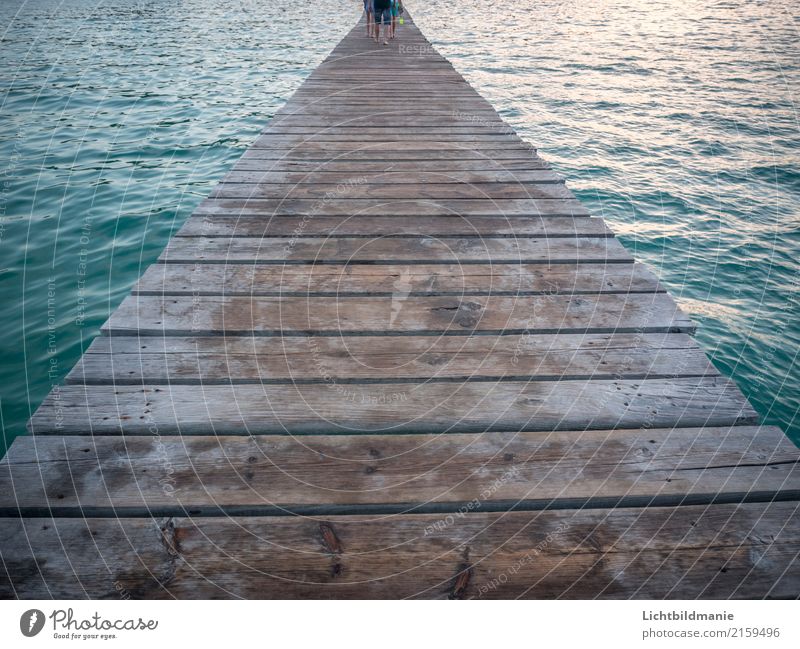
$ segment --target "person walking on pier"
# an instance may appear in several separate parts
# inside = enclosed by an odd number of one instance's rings
[[[374,0],[363,0],[365,15],[366,13],[366,32],[368,38],[372,37],[372,33],[374,25]]]
[[[391,4],[390,0],[374,0],[374,37],[376,42],[380,42],[380,27],[382,22],[384,26],[384,35],[383,44],[388,46],[388,39],[390,35],[391,27]]]
[[[401,0],[390,0],[391,21],[390,38],[393,39],[396,37],[398,19],[399,13],[400,15]]]

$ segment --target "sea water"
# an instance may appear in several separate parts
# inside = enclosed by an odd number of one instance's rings
[[[448,3],[407,0],[406,5],[428,37],[525,138],[537,146],[594,214],[604,217],[639,261],[648,263],[699,326],[697,339],[721,371],[732,376],[763,416],[799,439],[800,373],[798,369],[798,254],[800,239],[800,132],[796,110],[800,80],[800,20],[793,2],[532,2],[498,3],[487,0]],[[291,2],[287,0],[107,0],[4,0],[0,5],[0,299],[0,409],[5,440],[24,432],[25,422],[53,385],[59,383],[146,267],[276,111],[353,24],[361,11],[361,1]]]

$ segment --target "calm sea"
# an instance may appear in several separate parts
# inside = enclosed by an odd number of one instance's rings
[[[800,12],[790,0],[751,2],[546,2],[522,0],[509,5],[483,0],[448,3],[406,0],[416,20],[436,46],[569,181],[572,188],[596,214],[604,216],[637,258],[649,264],[700,326],[698,339],[723,373],[731,374],[767,421],[778,424],[800,441],[799,297],[800,209],[800,129],[796,110],[800,87]],[[0,392],[4,438],[12,439],[54,383],[58,383],[166,241],[286,99],[351,26],[362,6],[358,0],[301,3],[284,0],[107,0],[4,0],[0,5],[0,166],[3,176],[0,192]]]

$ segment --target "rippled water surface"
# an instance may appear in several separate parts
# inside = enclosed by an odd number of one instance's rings
[[[722,372],[733,377],[766,421],[780,425],[796,442],[800,441],[800,366],[800,127],[797,110],[800,97],[800,9],[795,1],[773,0],[759,2],[627,1],[614,2],[521,0],[510,14],[490,0],[459,3],[455,23],[450,4],[405,0],[428,38],[541,154],[565,174],[572,189],[595,214],[603,216],[638,259],[650,265],[699,326],[697,339]]]
[[[650,264],[700,325],[698,338],[722,371],[732,375],[764,416],[800,439],[797,417],[800,395],[797,255],[800,242],[800,133],[795,109],[800,85],[800,24],[794,2],[517,2],[510,13],[494,2],[437,3],[406,0],[426,35],[542,154],[568,176],[572,187],[595,213],[605,216],[638,258]],[[285,100],[352,25],[362,3],[327,0],[310,4],[280,0],[90,1],[5,1],[0,4],[0,119],[3,180],[0,206],[1,388],[3,423],[7,439],[21,432],[31,411],[74,363],[100,325],[186,217]]]
[[[245,149],[267,121],[350,28],[360,13],[357,4],[326,0],[313,3],[323,20],[312,20],[307,4],[287,1],[193,0],[139,2],[135,0],[39,0],[28,2],[4,0],[0,4],[0,95],[1,161],[4,181],[0,198],[0,296],[2,300],[0,349],[3,422],[8,439],[23,431],[26,420],[54,384],[60,381],[145,268],[156,259],[169,237]]]

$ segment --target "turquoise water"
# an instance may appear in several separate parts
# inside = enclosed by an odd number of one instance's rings
[[[459,3],[455,22],[451,4],[406,0],[425,33],[526,138],[535,143],[594,212],[605,217],[640,260],[649,263],[700,325],[698,339],[722,371],[733,376],[768,422],[777,423],[800,441],[800,392],[797,258],[800,240],[800,131],[795,111],[800,83],[800,20],[792,2],[518,2],[511,15],[488,0]],[[355,21],[362,3],[325,1],[309,5],[285,1],[19,1],[0,3],[1,90],[0,297],[5,308],[0,312],[0,394],[5,438],[20,434],[31,411],[72,366],[106,318],[174,232],[268,120]]]
[[[800,443],[800,262],[800,128],[797,111],[800,94],[800,7],[790,0],[752,2],[674,1],[520,1],[510,16],[489,0],[459,3],[458,20],[453,23],[448,4],[406,0],[417,22],[432,42],[539,152],[567,177],[569,185],[595,214],[604,216],[626,246],[653,269],[699,326],[697,339],[721,371],[733,377],[766,421],[779,425]]]
[[[255,2],[233,0],[135,1],[59,0],[4,1],[0,4],[0,98],[0,162],[3,178],[0,206],[0,332],[2,418],[6,441],[23,432],[28,418],[54,384],[62,379],[146,267],[155,260],[168,239],[257,135],[267,121],[350,28],[360,12],[355,2],[343,12],[339,1],[314,2],[326,20],[311,21],[307,6],[286,0]]]

